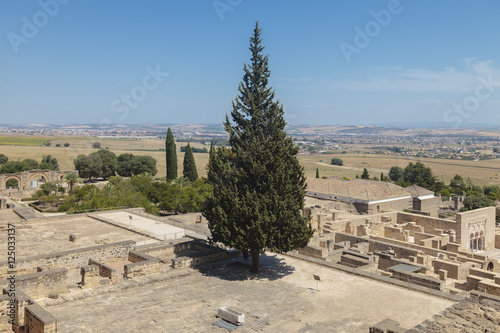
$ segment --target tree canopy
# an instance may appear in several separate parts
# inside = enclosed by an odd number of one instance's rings
[[[331,164],[334,165],[342,166],[343,164],[343,160],[339,158],[332,158],[331,160]]]
[[[191,181],[197,180],[198,176],[198,175],[194,158],[189,142],[186,147],[185,152],[183,164],[183,176],[187,178]]]
[[[118,163],[116,155],[112,152],[108,150],[104,149],[101,149],[96,152],[100,155],[102,161],[102,165],[100,174],[99,176],[106,179],[112,176],[115,176],[116,174],[117,167]]]
[[[213,196],[209,198],[203,212],[208,221],[212,236],[211,242],[220,242],[245,253],[252,252],[252,263],[251,270],[255,272],[259,270],[259,255],[268,249],[279,253],[306,246],[313,233],[307,217],[302,217],[300,209],[304,206],[305,186],[304,172],[296,157],[298,150],[291,138],[286,137],[283,106],[275,98],[275,91],[267,85],[270,74],[268,67],[268,57],[261,54],[264,48],[261,44],[260,31],[257,22],[254,33],[250,39],[251,65],[244,65],[244,75],[238,89],[239,93],[233,102],[233,109],[231,113],[232,123],[227,115],[224,125],[229,135],[230,148],[217,148],[211,154],[208,173],[208,179],[214,188]]]
[[[173,180],[177,178],[177,158],[175,140],[173,136],[172,132],[170,128],[168,128],[166,137],[166,141],[165,145],[166,149],[166,177],[168,181]]]
[[[153,175],[153,176],[157,174],[156,159],[150,156],[135,156],[129,153],[125,153],[118,156],[118,164],[117,171],[118,175],[125,177],[130,177],[134,175],[138,175],[143,173],[147,173]]]

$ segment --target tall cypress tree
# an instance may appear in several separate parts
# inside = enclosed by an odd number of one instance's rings
[[[168,128],[166,139],[166,174],[167,182],[177,178],[177,160],[175,140],[173,136],[172,132],[170,128]]]
[[[183,164],[183,176],[191,181],[195,181],[198,177],[197,171],[193,154],[189,142],[186,147],[185,152]]]
[[[319,172],[319,168],[316,168],[316,178],[320,178]]]
[[[213,242],[220,242],[245,253],[250,252],[252,256],[251,272],[259,271],[259,255],[267,249],[279,253],[306,246],[314,231],[308,223],[308,217],[302,217],[300,210],[304,207],[305,185],[304,171],[297,159],[298,149],[290,138],[286,137],[283,106],[279,102],[274,100],[275,92],[268,84],[270,73],[268,66],[268,56],[263,55],[260,35],[261,31],[256,23],[254,34],[250,39],[251,65],[244,65],[244,75],[238,89],[239,93],[233,102],[232,123],[227,115],[224,125],[229,135],[230,148],[217,148],[212,154],[209,164],[208,179],[215,189],[203,212],[209,223]]]

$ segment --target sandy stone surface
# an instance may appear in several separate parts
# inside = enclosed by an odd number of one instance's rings
[[[113,286],[104,287],[114,291],[47,307],[49,311],[60,319],[60,332],[229,332],[213,326],[218,306],[228,305],[246,314],[246,324],[234,332],[367,332],[370,326],[388,317],[400,322],[402,327],[411,328],[450,306],[452,302],[420,293],[358,277],[285,256],[269,254],[262,256],[262,271],[258,276],[248,273],[247,268],[240,265],[216,266],[200,269],[181,269],[192,274],[178,280],[167,280],[144,284],[145,277],[124,281],[138,285],[124,289]],[[312,274],[320,275],[321,279],[318,292]]]
[[[131,228],[135,230],[144,231],[155,235],[166,240],[169,239],[176,239],[184,237],[185,233],[184,229],[173,226],[168,224],[144,217],[126,212],[113,212],[109,213],[102,213],[98,215],[110,219],[115,222],[120,224],[128,228]],[[129,219],[131,215],[132,219]]]
[[[21,220],[21,218],[11,210],[0,210],[0,222],[3,224],[11,222],[17,222]]]
[[[83,216],[69,218],[66,220],[60,219],[31,221],[27,225],[19,223],[16,233],[16,254],[19,259],[32,256],[66,250],[81,248],[100,244],[131,240],[135,241],[139,244],[145,243],[149,238],[127,230],[101,222],[91,218]],[[3,237],[0,237],[0,249],[7,249],[7,238],[5,232]],[[6,260],[6,251],[0,252],[0,261]],[[77,237],[75,242],[69,241],[69,234],[73,234]]]

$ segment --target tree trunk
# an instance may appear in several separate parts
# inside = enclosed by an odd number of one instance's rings
[[[259,261],[260,257],[260,253],[258,252],[252,252],[252,262],[251,266],[250,271],[254,273],[258,273],[260,269]]]

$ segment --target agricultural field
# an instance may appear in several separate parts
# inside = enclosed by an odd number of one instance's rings
[[[131,153],[135,155],[149,155],[156,159],[158,172],[156,177],[162,177],[166,176],[166,170],[165,151],[160,149],[165,147],[165,142],[161,140],[108,139],[95,138],[89,137],[64,137],[62,138],[50,138],[51,146],[29,145],[0,145],[0,154],[4,154],[11,160],[15,161],[30,158],[40,161],[43,155],[51,155],[57,159],[60,166],[60,170],[70,170],[74,169],[73,161],[78,155],[83,154],[87,155],[98,150],[91,147],[94,142],[99,142],[102,148],[108,148],[118,156],[123,153]],[[208,153],[194,153],[197,169],[199,176],[205,176],[207,172],[206,167],[208,163]],[[182,166],[184,153],[180,152],[180,147],[188,144],[184,142],[177,142],[178,171],[180,176],[182,173]],[[199,143],[191,143],[191,147],[201,148],[205,148],[209,149],[209,147]],[[70,147],[63,147],[64,143],[69,143]],[[59,143],[62,147],[54,147]]]
[[[50,141],[54,137],[50,137],[28,136],[0,136],[0,145],[12,145],[35,146],[39,146],[44,144]]]
[[[387,156],[364,153],[350,154],[324,154],[302,155],[298,156],[300,163],[304,166],[306,177],[315,177],[317,167],[321,176],[335,176],[351,178],[361,174],[364,168],[368,169],[371,177],[379,177],[382,172],[387,176],[390,168],[394,166],[404,167],[410,162],[420,161],[431,168],[435,176],[447,183],[457,173],[465,178],[470,177],[473,182],[479,185],[495,184],[500,185],[500,159],[474,161],[454,160],[397,156]],[[73,160],[80,154],[89,154],[97,150],[91,147],[94,142],[99,142],[102,148],[107,148],[117,155],[124,153],[131,153],[137,155],[148,155],[154,157],[157,161],[158,173],[155,177],[162,177],[166,176],[165,156],[164,141],[157,139],[106,139],[91,137],[58,137],[2,136],[0,140],[0,153],[5,154],[11,160],[22,160],[26,158],[32,158],[39,161],[43,155],[51,155],[59,161],[61,171],[74,169]],[[208,162],[208,153],[194,153],[199,176],[206,176],[206,166]],[[184,142],[177,142],[179,176],[182,172],[184,153],[180,152],[180,147],[188,144]],[[334,157],[341,158],[344,162],[344,166],[332,166],[329,161]],[[192,147],[209,149],[209,147],[200,143],[191,143]],[[49,140],[52,146],[41,146]],[[64,143],[69,143],[70,147],[63,147]],[[56,143],[62,147],[55,147]]]
[[[469,161],[395,156],[388,156],[369,154],[336,154],[328,155],[326,154],[316,155],[300,155],[299,159],[304,168],[308,177],[315,177],[316,168],[319,168],[320,176],[324,176],[328,177],[333,176],[346,177],[351,179],[355,178],[356,174],[360,175],[366,167],[372,177],[376,176],[379,179],[382,172],[387,176],[392,166],[399,166],[403,168],[410,162],[414,163],[419,161],[432,169],[434,175],[447,184],[456,174],[460,175],[465,179],[469,176],[474,184],[483,185],[493,184],[500,185],[500,159],[491,160]],[[344,166],[335,166],[330,164],[330,160],[335,157],[343,159]]]

